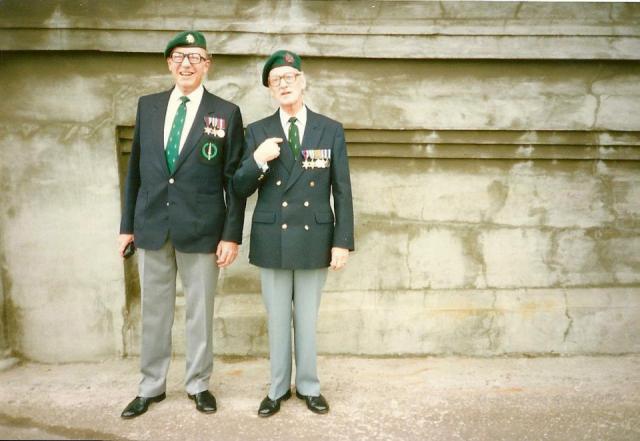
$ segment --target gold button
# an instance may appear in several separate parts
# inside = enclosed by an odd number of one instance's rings
[[[305,225],[304,228],[305,230],[309,230],[309,226],[307,225]]]
[[[174,178],[170,178],[169,181],[170,184],[173,184],[175,182]]]
[[[166,206],[170,206],[170,202],[166,202]]]
[[[310,187],[314,187],[315,185],[315,181],[312,181],[309,183]]]
[[[276,183],[277,186],[280,186],[282,182],[280,181],[282,180],[278,180]]]
[[[288,205],[288,204],[285,200],[283,203],[282,201],[282,206],[285,207],[289,206]]]
[[[288,224],[282,224],[282,229],[285,230],[286,230],[288,226],[286,225]]]
[[[305,201],[304,204],[305,207],[308,207],[309,206],[309,202],[307,201]]]
[[[261,174],[258,178],[258,180],[263,180],[264,178],[264,174]]]

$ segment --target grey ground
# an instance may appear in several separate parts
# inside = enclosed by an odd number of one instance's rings
[[[147,413],[133,420],[123,421],[118,415],[135,394],[138,376],[136,359],[113,360],[94,364],[45,365],[25,362],[0,372],[0,438],[4,439],[225,440],[516,440],[640,440],[640,354],[616,357],[496,358],[393,358],[320,357],[319,363],[323,392],[332,407],[328,415],[313,415],[296,396],[284,403],[280,413],[268,419],[257,418],[257,407],[268,388],[268,360],[261,358],[216,358],[211,389],[218,399],[218,413],[211,415],[199,414],[182,389],[183,359],[174,359],[170,370],[167,400],[152,406]]]

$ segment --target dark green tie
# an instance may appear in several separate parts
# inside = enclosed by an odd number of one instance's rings
[[[300,153],[300,145],[299,132],[296,124],[297,118],[292,116],[289,120],[290,125],[288,133],[288,141],[295,161],[297,161]]]
[[[190,100],[185,95],[179,98],[182,102],[177,109],[167,143],[165,154],[168,168],[171,174],[175,171],[176,164],[179,154],[179,149],[181,137],[186,115],[186,103]]]

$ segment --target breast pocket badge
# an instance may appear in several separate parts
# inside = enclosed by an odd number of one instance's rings
[[[331,149],[310,149],[308,150],[302,150],[301,153],[303,157],[302,166],[304,169],[321,169],[330,167],[331,155]]]
[[[201,149],[201,155],[205,160],[210,161],[216,158],[218,154],[218,148],[214,142],[212,141],[206,141],[203,145]]]

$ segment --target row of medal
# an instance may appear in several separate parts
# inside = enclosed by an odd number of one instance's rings
[[[224,118],[212,116],[205,116],[205,127],[204,132],[208,135],[212,135],[216,137],[220,137],[221,138],[225,136],[226,122]]]
[[[315,150],[302,150],[301,153],[303,157],[302,167],[305,169],[324,168],[329,167],[331,156],[331,149],[317,149]]]

